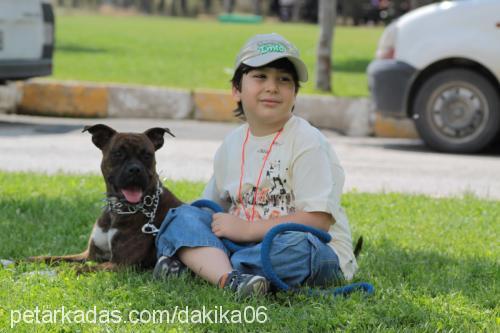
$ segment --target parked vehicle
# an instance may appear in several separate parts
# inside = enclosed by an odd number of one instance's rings
[[[52,61],[54,46],[54,15],[52,6],[48,0],[0,0],[0,82],[8,80],[20,80],[38,76],[50,75],[52,72]]]
[[[413,118],[418,132],[427,145],[439,151],[466,153],[478,152],[491,144],[500,133],[500,0],[463,0],[454,2],[447,1],[422,7],[403,16],[386,28],[379,42],[375,60],[371,62],[367,70],[370,90],[377,111],[387,116]]]

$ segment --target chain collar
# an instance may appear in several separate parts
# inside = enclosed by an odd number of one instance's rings
[[[135,204],[131,204],[124,200],[113,196],[104,198],[107,203],[104,208],[109,212],[119,215],[132,215],[140,212],[148,219],[147,223],[142,226],[142,233],[156,235],[159,231],[153,223],[158,206],[160,197],[163,191],[160,180],[158,181],[155,194],[153,195],[145,195],[141,203]]]

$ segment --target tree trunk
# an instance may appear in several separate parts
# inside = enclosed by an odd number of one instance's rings
[[[330,92],[332,91],[331,82],[331,70],[332,48],[335,24],[336,10],[336,0],[320,0],[318,10],[320,33],[317,51],[316,76],[316,89]]]

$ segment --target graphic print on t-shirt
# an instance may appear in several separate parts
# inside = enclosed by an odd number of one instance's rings
[[[244,205],[242,206],[238,198],[231,198],[232,203],[229,212],[230,213],[244,219],[248,216],[252,216],[252,207],[255,200],[255,210],[254,220],[259,219],[265,219],[277,217],[294,213],[295,209],[293,204],[294,200],[294,194],[290,186],[287,175],[288,169],[281,173],[281,160],[267,162],[267,167],[263,172],[263,178],[257,192],[254,184],[246,183],[242,184],[241,195]],[[242,210],[245,206],[247,214]],[[256,201],[254,196],[257,195]]]

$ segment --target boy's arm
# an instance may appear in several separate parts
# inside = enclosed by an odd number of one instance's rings
[[[225,161],[224,157],[222,153],[224,150],[222,144],[217,150],[214,157],[214,171],[204,190],[202,194],[201,199],[205,199],[213,201],[222,207],[223,211],[227,211],[230,203],[226,200],[221,197],[221,189],[218,188],[217,183],[217,174],[225,173]]]
[[[267,232],[273,227],[279,224],[291,222],[306,225],[320,229],[324,231],[328,231],[331,225],[335,222],[331,214],[323,212],[298,212],[293,214],[265,220],[256,220],[252,222],[247,221],[230,214],[223,213],[213,214],[212,230],[216,236],[226,238],[236,242],[258,242],[262,240]]]
[[[228,206],[228,202],[221,199],[221,197],[218,188],[217,190],[215,175],[212,175],[203,192],[201,198],[213,201],[222,207],[225,212],[229,208]]]
[[[251,223],[251,233],[254,239],[253,241],[260,241],[271,228],[279,224],[286,223],[297,223],[313,227],[328,232],[331,226],[335,221],[331,214],[324,212],[296,212],[296,213],[266,220],[256,220],[255,223]]]

